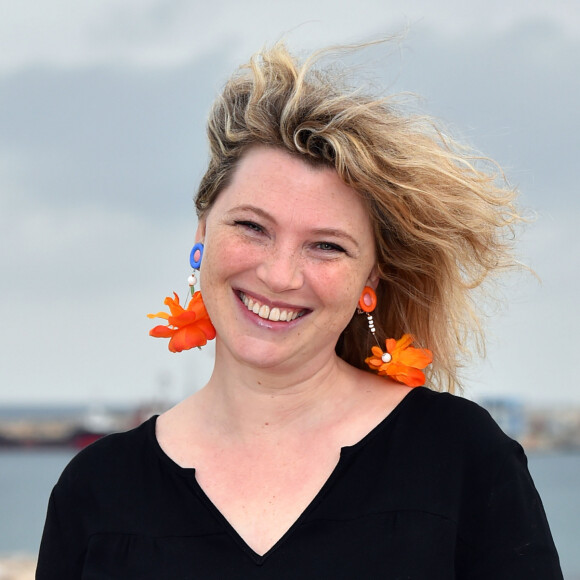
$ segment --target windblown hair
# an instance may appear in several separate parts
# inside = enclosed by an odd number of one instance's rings
[[[262,145],[280,148],[312,164],[334,168],[344,182],[358,192],[367,205],[373,225],[380,282],[377,289],[378,306],[373,315],[379,341],[411,332],[417,344],[433,350],[434,360],[428,383],[432,388],[452,391],[459,385],[457,371],[464,357],[474,348],[483,351],[482,296],[473,294],[491,274],[515,264],[511,255],[514,225],[519,218],[514,205],[515,192],[507,186],[497,165],[471,153],[447,137],[430,118],[402,112],[394,97],[377,97],[349,87],[342,74],[320,66],[320,58],[333,50],[317,52],[303,63],[292,56],[281,42],[255,55],[230,78],[211,110],[208,127],[211,154],[208,169],[202,178],[196,198],[197,216],[202,217],[229,182],[239,160],[251,146]],[[368,370],[364,362],[373,343],[365,317],[355,314],[336,345],[337,354],[355,367]]]

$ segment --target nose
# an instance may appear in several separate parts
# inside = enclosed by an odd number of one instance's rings
[[[299,289],[303,284],[304,280],[301,262],[301,256],[291,249],[277,248],[271,251],[259,264],[256,271],[258,278],[273,292],[280,293],[285,291]]]

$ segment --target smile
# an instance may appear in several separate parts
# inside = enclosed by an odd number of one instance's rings
[[[273,307],[261,303],[254,298],[247,296],[244,292],[239,292],[239,297],[248,310],[262,318],[272,321],[276,321],[289,322],[299,317],[303,316],[306,312],[305,310],[301,310]]]

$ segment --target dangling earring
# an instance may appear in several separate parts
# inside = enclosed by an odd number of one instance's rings
[[[425,382],[425,376],[421,369],[423,369],[432,362],[432,352],[427,349],[419,349],[412,347],[413,337],[409,334],[404,334],[402,338],[398,340],[390,338],[385,341],[386,350],[383,352],[376,336],[376,330],[372,313],[375,309],[377,304],[377,297],[375,291],[370,286],[365,286],[359,300],[358,309],[366,314],[370,330],[377,344],[371,348],[373,354],[365,359],[365,363],[380,376],[387,376],[410,387],[422,386]]]
[[[190,264],[194,270],[188,278],[188,282],[190,289],[191,299],[184,309],[179,303],[179,297],[174,291],[174,298],[167,297],[163,303],[169,307],[170,313],[162,312],[146,315],[150,318],[161,318],[167,320],[168,326],[161,325],[154,327],[149,333],[152,337],[170,338],[168,347],[171,352],[179,352],[204,345],[216,336],[216,332],[205,307],[200,291],[195,291],[194,287],[197,282],[196,271],[200,269],[204,247],[202,243],[196,243],[190,254]]]
[[[372,334],[375,341],[380,348],[380,345],[376,336],[376,330],[373,317],[371,313],[375,310],[377,303],[377,297],[373,288],[369,286],[365,286],[359,299],[358,306],[359,311],[366,314],[367,320],[369,325],[369,329]],[[390,359],[383,361],[386,362],[390,362]],[[389,356],[387,352],[387,356]]]
[[[196,243],[193,247],[190,254],[190,264],[193,270],[191,274],[188,278],[188,282],[190,289],[190,293],[193,298],[193,296],[195,291],[194,288],[198,281],[197,278],[196,273],[198,273],[201,265],[204,249],[204,243]]]

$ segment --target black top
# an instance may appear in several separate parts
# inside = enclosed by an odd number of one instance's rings
[[[522,448],[499,429],[487,412],[468,400],[419,388],[413,389],[391,414],[357,444],[341,449],[340,461],[320,492],[284,536],[262,557],[252,551],[218,511],[196,482],[194,469],[180,468],[162,451],[155,438],[155,417],[128,433],[109,435],[79,453],[64,471],[52,493],[39,558],[37,579],[130,580],[226,579],[294,579],[481,580],[549,580],[562,578],[558,559],[541,502],[530,477]]]

